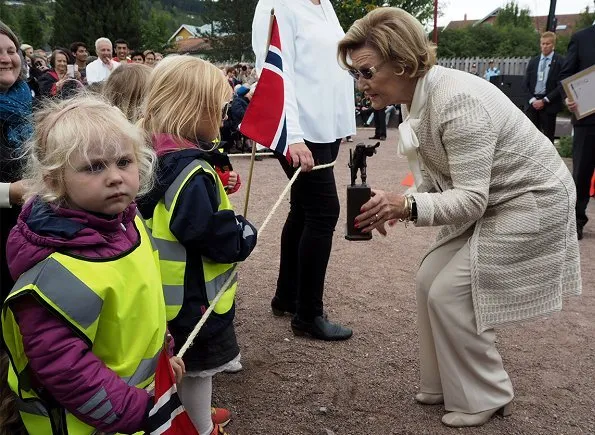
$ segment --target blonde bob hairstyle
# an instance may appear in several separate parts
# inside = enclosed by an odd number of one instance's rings
[[[371,11],[364,17],[354,22],[338,46],[338,55],[340,64],[345,68],[352,68],[349,57],[352,51],[363,47],[369,47],[377,51],[384,61],[392,63],[401,69],[397,74],[405,73],[412,78],[423,77],[436,62],[436,46],[430,42],[421,23],[411,15],[402,9],[391,7],[381,7]]]
[[[210,63],[198,58],[187,56],[177,56],[164,58],[153,70],[149,84],[149,89],[143,109],[144,118],[140,120],[140,125],[151,135],[162,133],[170,134],[180,139],[195,142],[199,140],[210,142],[218,137],[223,115],[222,111],[224,106],[232,98],[232,90],[228,82],[219,69]]]
[[[143,64],[129,63],[131,64],[123,64],[112,72],[106,81],[102,89],[102,93],[107,100],[113,105],[117,107],[123,112],[130,122],[136,123],[141,116],[141,107],[148,88],[148,83],[153,68]]]
[[[64,182],[64,172],[73,154],[78,152],[85,157],[100,148],[104,156],[122,155],[122,144],[132,143],[139,170],[140,185],[139,196],[149,192],[153,184],[153,173],[156,161],[156,154],[148,145],[143,130],[129,123],[121,111],[98,96],[92,96],[83,94],[68,100],[48,101],[45,107],[35,114],[35,133],[26,146],[27,160],[24,178],[27,182],[27,198],[37,196],[47,202],[62,204],[65,199],[66,189]]]

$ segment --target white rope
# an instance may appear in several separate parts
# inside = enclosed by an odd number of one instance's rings
[[[235,277],[235,272],[238,265],[236,264],[233,271],[225,282],[216,296],[210,303],[209,306],[195,327],[178,353],[177,356],[181,358],[191,346],[194,340],[212,312],[214,308]],[[261,225],[258,231],[259,236],[262,236],[264,229],[267,225],[294,183],[301,171],[301,167],[299,167],[281,194],[273,207]],[[331,163],[316,166],[311,170],[317,170],[334,167],[336,160]]]
[[[234,157],[250,157],[253,155],[250,153],[245,153],[243,154],[239,153],[237,154],[227,154],[229,158]],[[256,156],[272,156],[275,155],[271,152],[258,152],[257,151]]]

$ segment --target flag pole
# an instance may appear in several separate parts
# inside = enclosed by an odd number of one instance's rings
[[[253,178],[253,171],[255,162],[256,148],[256,141],[252,140],[252,147],[250,164],[248,180],[246,188],[246,192],[245,199],[243,215],[246,219],[247,216],[250,194],[252,178]],[[272,8],[270,13],[270,17],[268,33],[267,41],[265,49],[265,58],[268,51],[271,39],[272,30],[274,17],[274,8]]]

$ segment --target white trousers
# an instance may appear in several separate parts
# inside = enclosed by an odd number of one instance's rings
[[[473,232],[469,231],[464,234],[431,252],[423,261],[417,274],[416,281],[417,315],[420,346],[420,391],[427,393],[444,393],[445,410],[469,413],[475,413],[502,406],[511,401],[513,397],[512,383],[503,367],[502,360],[495,346],[495,330],[488,330],[478,335],[473,307],[471,285],[469,239]]]

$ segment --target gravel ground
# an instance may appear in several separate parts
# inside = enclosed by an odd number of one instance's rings
[[[335,172],[343,210],[337,230],[327,275],[325,306],[330,318],[353,328],[354,337],[346,342],[328,343],[293,337],[288,318],[275,318],[270,311],[270,300],[274,292],[278,269],[279,237],[289,206],[286,199],[260,237],[256,250],[241,267],[236,324],[245,370],[239,373],[217,375],[214,385],[214,403],[232,409],[234,417],[228,428],[230,434],[436,434],[457,432],[483,434],[595,434],[595,342],[595,302],[593,289],[595,282],[595,223],[587,227],[581,246],[583,274],[583,296],[566,300],[563,311],[549,317],[499,331],[498,346],[515,388],[515,399],[512,416],[505,419],[497,417],[481,428],[455,430],[444,427],[439,421],[445,410],[440,406],[420,406],[412,399],[418,388],[417,336],[415,322],[414,274],[419,260],[435,236],[436,229],[396,226],[385,239],[377,234],[370,242],[349,242],[344,239],[345,188],[349,182],[347,163],[350,147],[372,135],[374,131],[361,129],[353,144],[342,144]],[[256,163],[248,218],[258,226],[265,218],[287,181],[276,160],[267,158]],[[375,155],[368,160],[368,181],[373,187],[403,191],[400,182],[407,173],[407,162],[396,155],[394,129]],[[230,198],[241,214],[243,206],[249,159],[236,158],[233,164],[243,178],[244,187]],[[590,215],[595,218],[595,204],[591,200]]]

